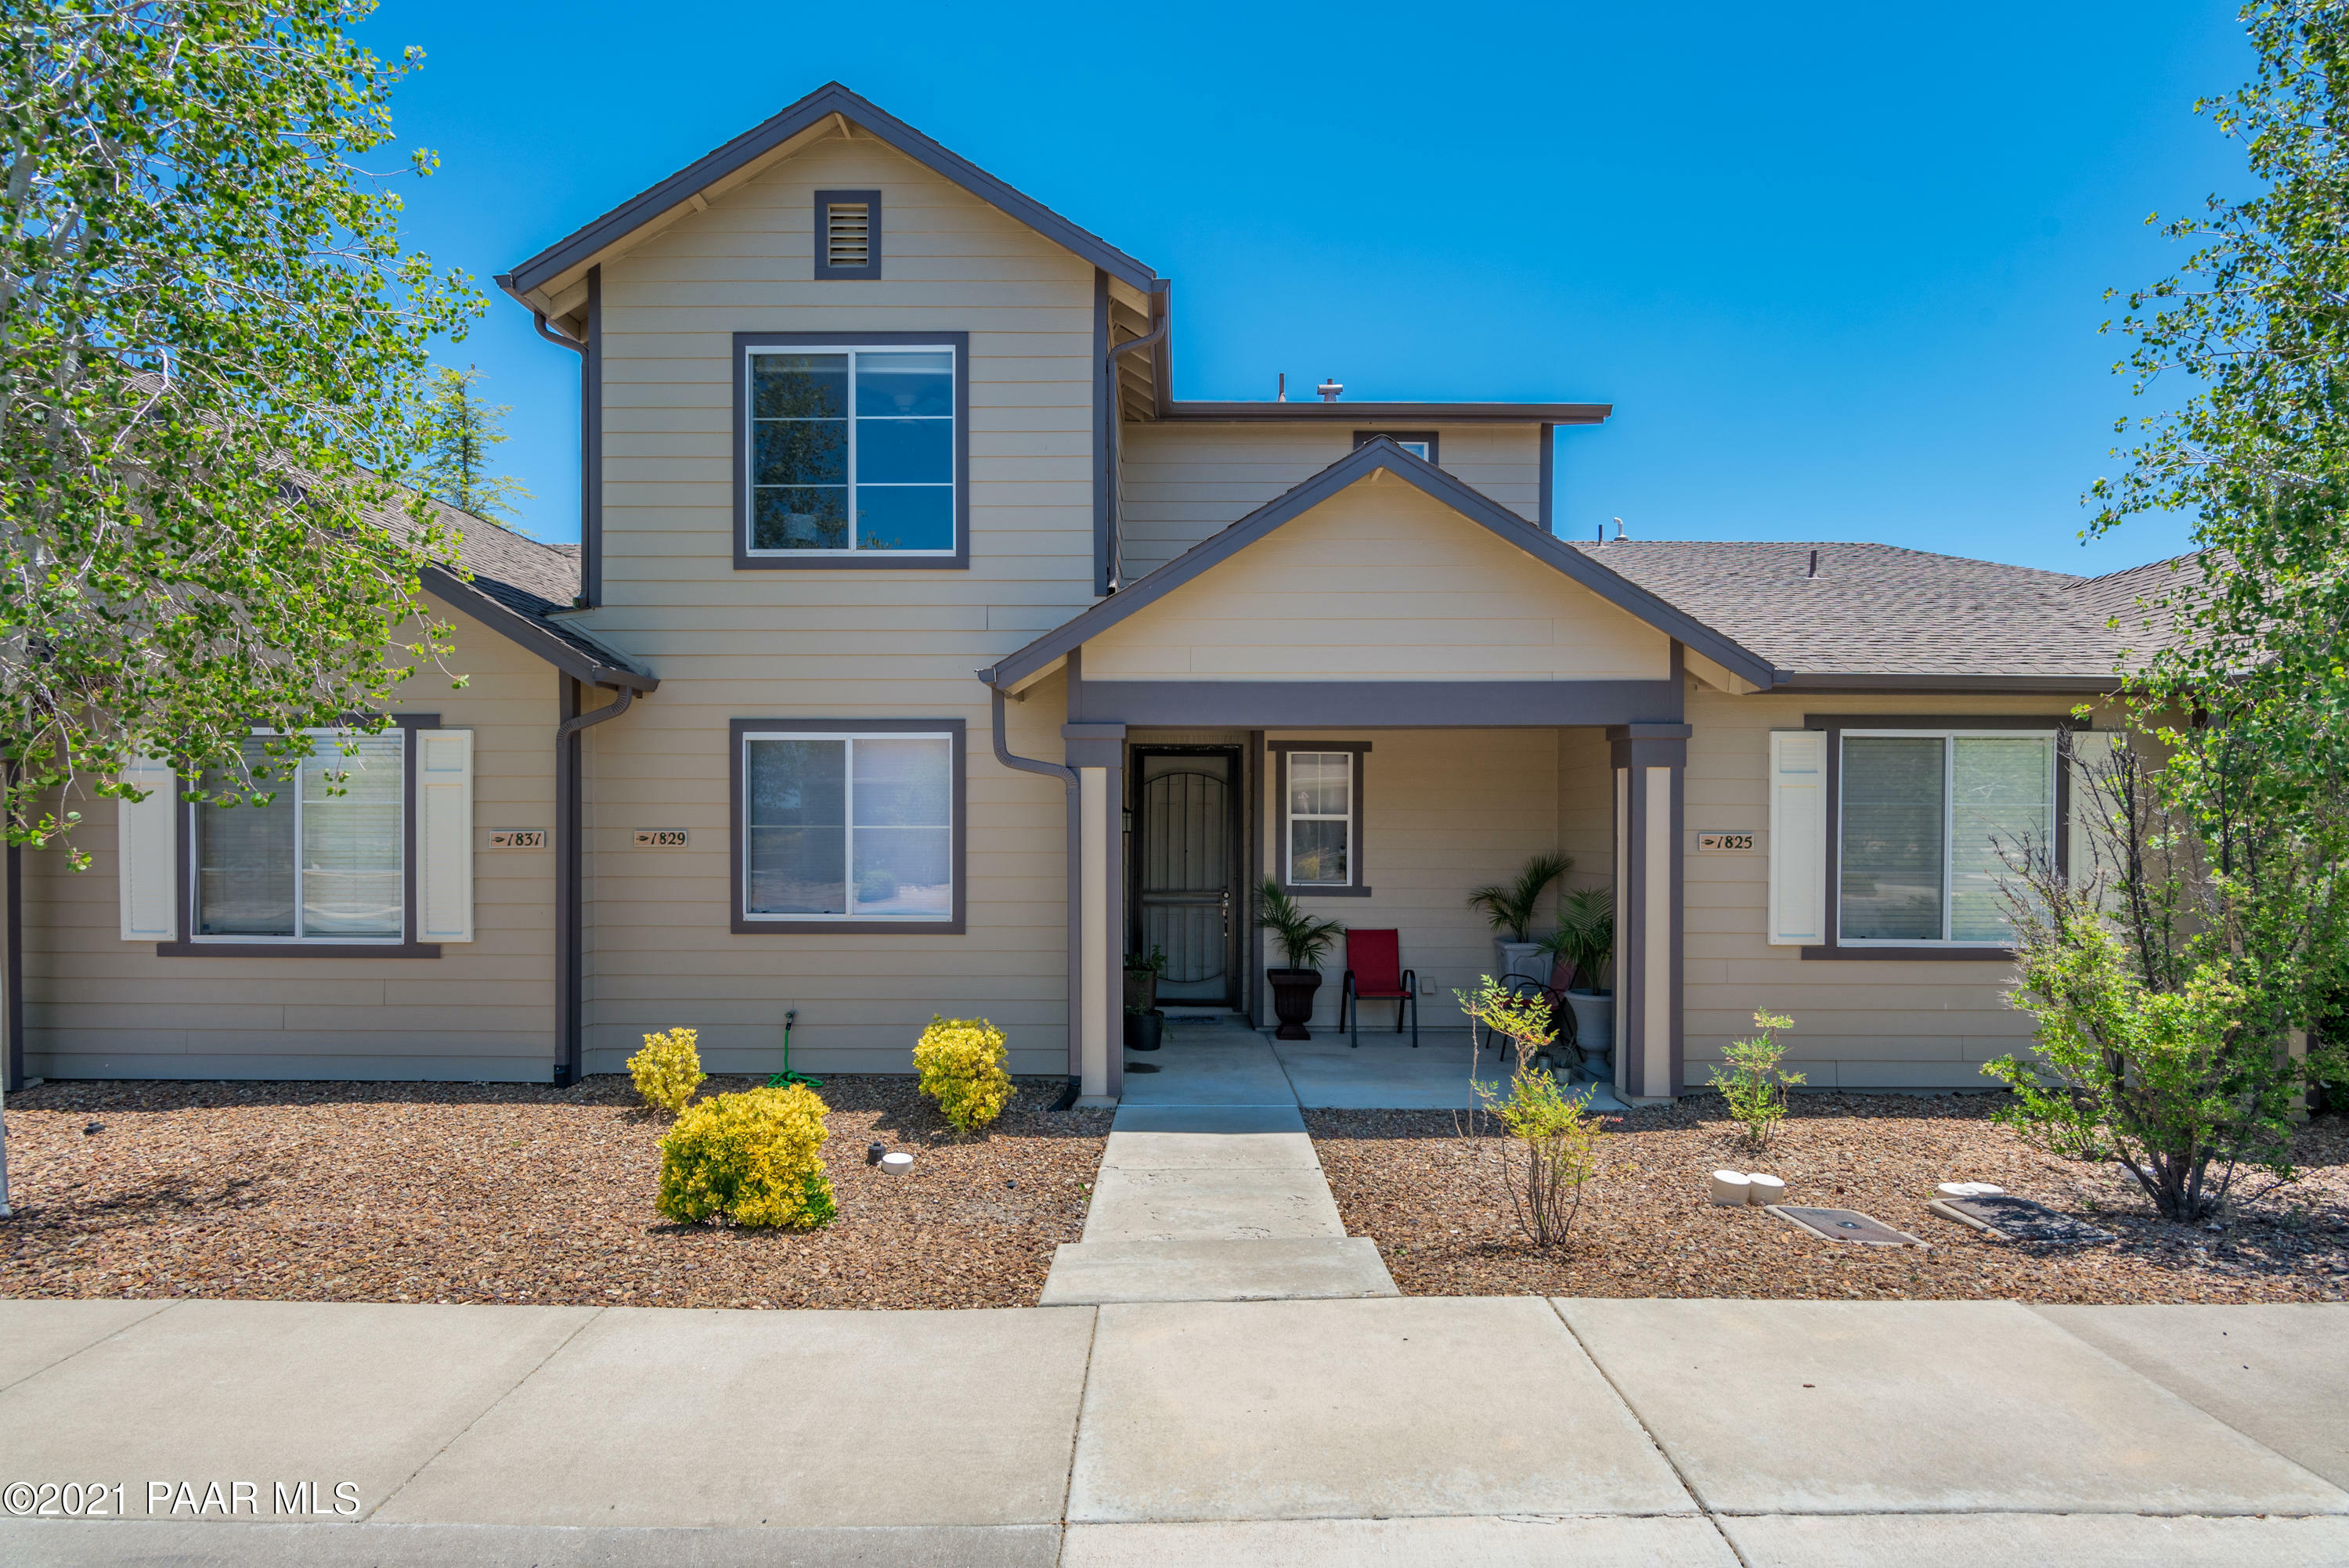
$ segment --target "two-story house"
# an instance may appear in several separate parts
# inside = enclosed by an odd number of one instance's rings
[[[1553,429],[1605,419],[1606,405],[1177,400],[1168,280],[842,87],[829,85],[517,266],[500,284],[581,366],[584,517],[576,552],[474,525],[460,574],[430,579],[470,686],[414,682],[349,796],[294,789],[266,810],[221,814],[171,798],[88,812],[92,872],[27,855],[20,879],[26,1070],[50,1077],[549,1078],[616,1070],[648,1029],[695,1026],[712,1070],[771,1070],[789,1008],[798,1061],[822,1071],[901,1071],[932,1013],[989,1016],[1009,1033],[1015,1071],[1070,1073],[1093,1096],[1119,1094],[1123,955],[1163,947],[1172,1005],[1269,1019],[1249,890],[1269,876],[1319,914],[1400,932],[1436,1024],[1489,962],[1489,931],[1464,897],[1543,851],[1571,854],[1575,882],[1615,890],[1618,1090],[1651,1100],[1696,1083],[1758,1006],[1796,1015],[1795,1064],[1818,1086],[1982,1086],[1978,1064],[2029,1038],[2008,1002],[1995,841],[2070,833],[2056,732],[2110,686],[2121,637],[2106,624],[2160,569],[2096,580],[1867,544],[1569,542],[1552,529]]]

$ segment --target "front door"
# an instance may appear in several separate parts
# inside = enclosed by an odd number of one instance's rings
[[[1137,748],[1133,755],[1135,810],[1131,940],[1134,953],[1147,955],[1154,945],[1164,953],[1168,965],[1156,990],[1161,1004],[1236,1008],[1240,1001],[1245,903],[1242,877],[1240,754],[1237,748]]]

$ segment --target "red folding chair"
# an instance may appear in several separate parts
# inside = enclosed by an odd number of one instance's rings
[[[1341,996],[1340,1028],[1350,1027],[1352,1046],[1359,1047],[1359,1004],[1364,1000],[1395,1000],[1398,1005],[1395,1032],[1402,1033],[1405,1006],[1410,1010],[1413,1049],[1419,1047],[1415,972],[1400,966],[1399,931],[1350,928],[1346,933],[1346,963]]]

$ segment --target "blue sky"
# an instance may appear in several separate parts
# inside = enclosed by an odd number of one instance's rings
[[[394,98],[398,142],[437,149],[442,171],[407,191],[409,242],[473,273],[494,303],[448,362],[481,366],[489,397],[514,406],[501,464],[535,491],[523,521],[543,538],[576,537],[576,368],[489,279],[830,78],[841,81],[1174,280],[1180,398],[1248,398],[1336,375],[1350,397],[1611,401],[1611,421],[1559,437],[1559,531],[1582,537],[1619,515],[1637,539],[1870,540],[2078,572],[2109,571],[2172,552],[2186,536],[2176,521],[2141,521],[2084,549],[2080,494],[2113,464],[2111,422],[2132,410],[2102,292],[2158,278],[2181,258],[2143,222],[2240,184],[2240,159],[2189,106],[2244,78],[2251,62],[2228,4],[2094,0],[1967,7],[1533,5],[1174,6],[572,5],[552,13],[433,0],[388,0],[361,35],[380,54],[416,43],[429,57]]]

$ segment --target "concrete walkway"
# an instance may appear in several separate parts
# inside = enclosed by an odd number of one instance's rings
[[[2349,1561],[2349,1306],[2033,1308],[2009,1304],[1546,1300],[1523,1296],[1117,1305],[990,1311],[851,1313],[286,1304],[0,1301],[0,1500],[7,1512],[119,1501],[127,1520],[0,1517],[0,1562],[47,1564],[802,1564],[1181,1568],[1193,1564],[1652,1564],[1663,1568],[1944,1568],[1950,1563],[2311,1568]]]
[[[1125,1106],[1116,1114],[1079,1243],[1061,1244],[1040,1298],[1044,1306],[1138,1301],[1224,1301],[1399,1295],[1372,1240],[1348,1236],[1298,1109],[1290,1106]]]

